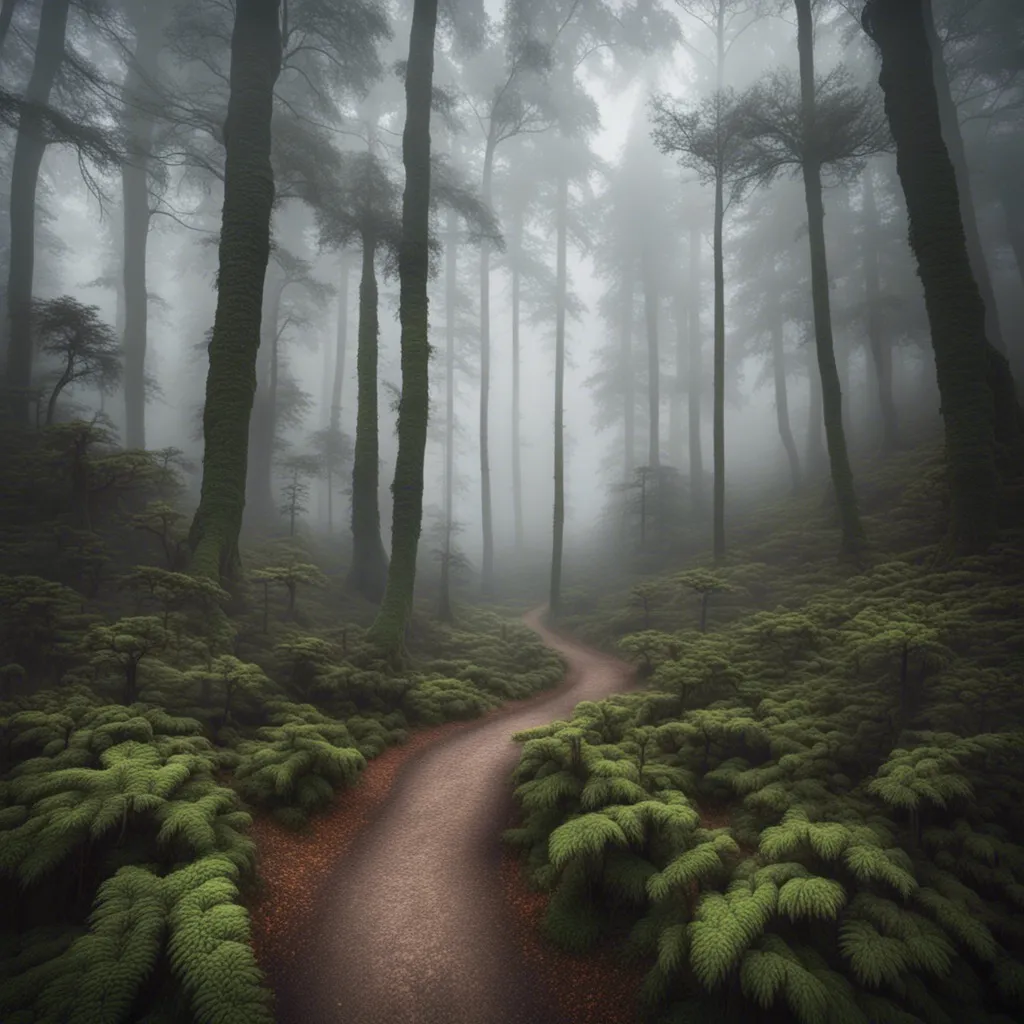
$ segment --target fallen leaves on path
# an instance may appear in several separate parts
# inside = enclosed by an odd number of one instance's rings
[[[558,949],[544,938],[540,930],[550,895],[532,889],[525,877],[519,860],[512,851],[505,851],[501,864],[501,881],[506,901],[512,912],[515,925],[517,942],[528,968],[536,973],[556,1001],[562,1024],[636,1024],[639,1020],[639,989],[645,972],[641,966],[627,964],[607,951],[600,950],[582,955],[572,954]]]

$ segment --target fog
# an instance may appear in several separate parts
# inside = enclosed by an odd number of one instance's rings
[[[570,174],[565,399],[566,546],[577,554],[606,537],[626,484],[650,461],[649,345],[656,333],[659,352],[659,462],[677,471],[683,488],[670,514],[711,538],[693,491],[711,492],[713,416],[713,187],[708,175],[670,145],[655,146],[659,110],[694,110],[715,91],[715,0],[657,4],[504,5],[488,0],[485,10],[442,11],[434,76],[444,112],[434,111],[431,137],[468,203],[489,211],[489,453],[495,558],[499,571],[517,561],[513,470],[512,263],[521,260],[520,427],[523,536],[538,559],[550,553],[553,469],[556,219],[554,185],[560,165]],[[329,426],[340,335],[346,333],[338,426],[346,438],[346,456],[332,476],[331,536],[349,544],[352,448],[356,433],[360,236],[325,195],[370,147],[401,208],[403,99],[400,74],[408,49],[408,8],[396,3],[375,9],[394,34],[338,45],[333,65],[299,53],[278,78],[274,144],[279,190],[271,227],[276,252],[306,263],[282,292],[273,256],[267,278],[246,510],[246,527],[284,533],[289,523],[276,512],[290,457],[310,452],[313,435]],[[113,138],[142,119],[149,134],[145,373],[152,382],[145,406],[144,437],[148,449],[179,447],[191,465],[189,499],[199,498],[208,333],[213,323],[222,191],[227,21],[193,2],[169,3],[160,17],[131,0],[71,10],[65,45],[78,70],[58,72],[50,103],[71,120]],[[876,49],[858,25],[859,4],[815,5],[814,69],[880,125],[872,138],[851,139],[823,173],[832,324],[848,445],[855,459],[885,446],[869,331],[880,332],[903,436],[938,427],[938,398],[925,309],[906,235],[906,213],[883,115]],[[727,198],[724,220],[725,464],[726,515],[732,494],[785,492],[791,482],[771,361],[772,302],[778,306],[790,429],[802,487],[827,478],[813,347],[806,211],[798,163],[782,164]],[[37,192],[33,299],[73,296],[125,339],[125,269],[122,176],[74,137],[46,146]],[[1021,211],[1006,191],[1017,143],[1014,83],[1003,74],[997,91],[978,66],[989,3],[934,5],[953,95],[958,103],[980,234],[1004,339],[1021,337]],[[454,519],[460,547],[479,570],[483,543],[480,443],[480,250],[479,229],[460,216],[457,243]],[[721,84],[740,98],[778,72],[799,73],[792,5],[720,1],[726,13]],[[380,535],[389,544],[397,395],[402,385],[395,250],[379,241],[378,411]],[[425,460],[424,529],[444,518],[447,214],[437,209],[430,289],[431,415]],[[15,7],[1,67],[8,96],[20,95],[30,75],[40,5],[26,2]],[[103,412],[126,445],[125,387],[72,382],[59,394],[58,418]],[[279,337],[270,493],[254,493],[254,464],[268,449],[254,422],[270,388],[270,344]],[[480,197],[489,107],[511,81],[518,97],[494,152],[491,203]],[[327,533],[327,485],[319,474],[300,530]],[[621,363],[625,279],[634,305],[629,322],[632,371]],[[7,204],[17,121],[8,118],[3,155]],[[692,426],[699,426],[704,478],[694,483]],[[703,369],[699,396],[686,379],[694,345]],[[38,356],[32,378],[45,391],[54,367]],[[876,262],[875,299],[865,299],[865,258]],[[125,72],[134,65],[147,85],[133,96]],[[317,170],[320,144],[345,159]],[[340,259],[347,259],[347,300],[339,311]],[[144,38],[155,57],[147,67],[132,64]],[[863,195],[869,175],[876,211],[867,223]],[[5,220],[3,280],[14,258]],[[511,250],[513,226],[522,225],[522,253]],[[358,46],[378,51],[379,62],[356,57]],[[295,31],[304,33],[302,4],[294,5]],[[633,431],[633,452],[624,452],[623,430]],[[1005,347],[1019,371],[1020,345]],[[624,424],[627,389],[636,405]],[[196,36],[201,15],[214,27]]]

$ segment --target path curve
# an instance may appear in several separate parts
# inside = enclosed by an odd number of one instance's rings
[[[309,954],[295,958],[274,975],[278,1024],[565,1024],[544,984],[526,966],[514,940],[510,910],[502,895],[500,834],[515,809],[508,780],[521,748],[510,739],[514,732],[568,716],[580,700],[597,700],[632,687],[632,670],[622,662],[550,630],[541,623],[542,608],[525,615],[523,620],[568,661],[566,681],[557,690],[518,704],[433,744],[407,762],[389,795],[341,859],[319,897],[307,937]]]

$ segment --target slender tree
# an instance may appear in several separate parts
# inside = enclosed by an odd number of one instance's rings
[[[275,191],[271,155],[271,122],[275,84],[281,67],[282,41],[280,18],[281,0],[237,0],[231,46],[230,95],[224,130],[225,151],[224,204],[219,249],[218,299],[211,340],[203,422],[205,443],[201,497],[189,534],[195,572],[211,577],[233,576],[239,565],[238,541],[244,510],[249,424],[255,390],[264,280],[270,252],[270,221]]]
[[[882,423],[882,444],[886,453],[895,450],[899,444],[898,414],[893,394],[892,365],[892,345],[885,333],[882,318],[882,300],[879,270],[878,245],[879,224],[875,193],[873,169],[869,165],[864,171],[862,188],[863,222],[862,252],[865,292],[865,314],[870,356],[878,392]]]
[[[701,436],[701,396],[703,376],[702,339],[700,327],[701,295],[701,264],[700,257],[702,236],[699,224],[693,221],[689,230],[689,246],[688,261],[689,269],[687,295],[688,319],[688,432],[690,481],[693,509],[696,515],[704,514],[704,488],[703,454]]]
[[[860,170],[866,158],[889,145],[883,117],[871,94],[851,84],[841,64],[820,81],[814,75],[813,26],[810,0],[796,0],[800,69],[798,87],[789,72],[774,72],[745,96],[741,104],[748,137],[752,142],[751,162],[762,181],[772,178],[782,167],[798,167],[803,180],[807,217],[815,348],[821,383],[821,397],[832,484],[839,512],[843,552],[854,555],[862,546],[864,539],[844,430],[841,378],[835,351],[824,227],[823,173],[831,172],[842,178]]]
[[[506,12],[506,29],[508,41],[506,66],[498,83],[493,86],[484,110],[477,113],[484,140],[481,198],[488,207],[492,204],[495,157],[501,144],[519,135],[544,131],[555,123],[554,113],[543,101],[543,91],[537,88],[536,80],[550,65],[550,49],[533,38],[529,25],[518,25],[514,4]],[[482,533],[481,587],[485,596],[493,591],[494,547],[492,511],[489,434],[490,374],[491,349],[490,340],[490,277],[491,245],[485,237],[480,248],[480,412],[479,435]]]
[[[11,170],[10,193],[10,251],[7,294],[9,325],[6,373],[12,411],[16,421],[28,426],[33,362],[32,299],[35,256],[36,196],[40,169],[47,142],[42,109],[48,104],[55,79],[63,61],[70,0],[43,0],[32,68],[19,118]]]
[[[863,545],[864,535],[848,454],[842,414],[842,396],[833,343],[824,224],[821,171],[823,160],[817,122],[818,108],[814,70],[812,0],[794,0],[797,17],[801,110],[804,150],[801,165],[807,206],[816,353],[822,386],[822,398],[826,440],[834,489],[841,523],[843,553],[856,554]]]
[[[429,271],[429,229],[431,196],[430,121],[438,0],[414,0],[408,63],[406,69],[406,121],[403,136],[403,162],[407,173],[403,201],[401,246],[399,252],[402,388],[398,419],[398,449],[393,486],[392,547],[384,598],[368,635],[392,660],[403,656],[405,630],[412,608],[418,545],[422,522],[423,468],[429,410],[429,359],[427,286]]]
[[[557,244],[556,264],[557,292],[560,300],[557,305],[556,326],[554,429],[554,495],[552,555],[549,600],[549,614],[556,619],[560,611],[565,508],[564,479],[564,389],[566,313],[564,297],[567,285],[568,171],[564,171],[558,177],[557,214]]]
[[[136,1],[128,5],[128,14],[135,36],[135,47],[129,57],[122,92],[128,155],[121,168],[123,229],[124,362],[125,444],[128,448],[145,448],[146,359],[148,326],[147,247],[151,215],[150,192],[150,171],[156,122],[157,91],[154,87],[154,78],[163,41],[163,25],[167,15],[166,4]]]
[[[741,197],[749,177],[749,160],[743,119],[733,90],[720,89],[691,109],[682,108],[661,96],[653,100],[654,140],[662,152],[675,154],[683,165],[697,170],[703,181],[713,183],[715,192],[713,245],[714,271],[714,411],[713,444],[714,481],[713,514],[713,553],[717,562],[725,557],[725,451],[724,428],[725,386],[725,322],[723,230],[725,213],[730,205]]]

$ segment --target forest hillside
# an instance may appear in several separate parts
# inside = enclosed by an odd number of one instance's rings
[[[506,832],[506,842],[524,853],[529,879],[550,895],[542,928],[551,941],[568,950],[610,949],[644,967],[643,1018],[658,1021],[1003,1022],[1024,1020],[1024,615],[1024,519],[1019,465],[1008,481],[1004,540],[986,555],[949,563],[940,557],[946,498],[938,449],[925,444],[861,475],[864,521],[875,543],[858,565],[829,557],[835,511],[818,493],[744,510],[729,560],[719,565],[697,562],[639,578],[628,588],[582,587],[573,592],[560,623],[574,634],[633,662],[643,685],[637,692],[577,706],[571,718],[517,734],[524,748],[514,777],[522,824]]]

